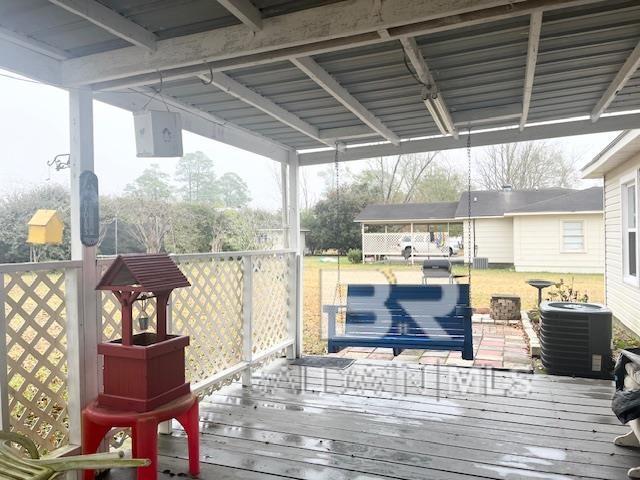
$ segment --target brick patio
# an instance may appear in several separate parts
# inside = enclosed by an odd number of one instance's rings
[[[332,355],[358,359],[391,360],[408,363],[433,364],[439,364],[452,366],[481,367],[489,367],[520,371],[532,371],[532,364],[525,336],[520,322],[495,322],[487,315],[474,315],[473,320],[474,354],[474,360],[463,360],[460,352],[420,350],[407,349],[403,351],[401,355],[394,357],[391,348],[350,347]]]

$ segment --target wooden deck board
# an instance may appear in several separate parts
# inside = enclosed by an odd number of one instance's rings
[[[312,480],[370,478],[466,480],[473,478],[498,479],[625,479],[627,468],[640,465],[640,451],[613,446],[613,437],[627,431],[610,412],[611,382],[530,375],[527,395],[516,394],[505,387],[517,376],[508,372],[498,372],[492,380],[498,388],[488,395],[450,388],[449,379],[461,376],[460,369],[426,367],[428,385],[405,385],[406,378],[424,371],[420,366],[403,367],[375,362],[358,362],[348,369],[341,371],[274,365],[255,375],[253,388],[244,388],[235,384],[206,398],[201,404],[202,430],[201,447],[202,479],[243,479],[272,480],[283,478]],[[167,470],[176,475],[186,472],[187,444],[180,431],[160,438],[160,471]],[[378,389],[360,388],[354,383],[349,387],[347,378],[364,375]],[[111,473],[107,478],[115,480],[132,478],[131,471]],[[400,377],[389,374],[397,371],[404,372]],[[399,381],[405,388],[397,391]]]

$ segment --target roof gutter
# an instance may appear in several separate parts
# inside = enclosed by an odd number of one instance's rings
[[[627,146],[631,142],[640,136],[640,129],[635,129],[631,130],[626,130],[622,132],[596,156],[587,164],[581,169],[582,179],[595,179],[602,178],[605,172],[615,167],[611,165],[613,162],[614,156]]]
[[[523,212],[509,212],[505,213],[505,217],[522,216],[550,215],[568,215],[591,214],[603,214],[603,210],[592,210],[588,211],[555,211]]]

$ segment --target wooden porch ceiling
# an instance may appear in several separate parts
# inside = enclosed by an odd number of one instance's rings
[[[176,3],[147,0],[30,0],[26,2],[0,2],[0,68],[66,88],[91,88],[96,99],[134,111],[141,108],[169,108],[182,113],[184,129],[287,163],[291,152],[301,152],[300,165],[332,162],[336,145],[348,147],[340,161],[464,147],[463,133],[473,126],[475,146],[618,130],[640,127],[640,115],[628,115],[640,106],[640,34],[640,4],[632,0],[292,0],[184,0]]]
[[[610,411],[612,382],[582,379],[447,367],[429,367],[425,377],[419,365],[402,367],[395,363],[360,361],[345,371],[328,370],[325,378],[322,370],[275,364],[254,378],[254,386],[248,389],[234,384],[201,402],[202,427],[201,454],[203,479],[371,479],[378,478],[463,480],[475,478],[496,479],[626,479],[626,469],[640,465],[638,451],[614,446],[612,441],[615,436],[627,432]],[[178,475],[186,471],[186,440],[178,433],[160,438],[160,470]],[[449,390],[450,383],[457,378],[462,381],[470,374],[493,382],[496,390],[487,394],[462,390],[460,380]],[[132,478],[131,472],[112,472],[108,480]]]

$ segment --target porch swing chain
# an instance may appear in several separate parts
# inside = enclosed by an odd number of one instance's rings
[[[334,304],[342,305],[341,267],[339,234],[340,236],[340,177],[339,154],[339,146],[337,143],[335,147],[334,160],[336,195],[336,219],[335,224],[336,228],[335,237],[338,244],[337,273],[336,291],[334,293]],[[339,299],[337,303],[335,302],[336,298]]]
[[[468,276],[469,296],[469,300],[471,303],[471,285],[472,267],[471,261],[472,250],[475,255],[475,249],[472,245],[471,224],[471,220],[472,214],[471,210],[472,206],[472,201],[471,197],[472,187],[471,171],[472,167],[471,146],[471,126],[469,126],[468,130],[466,146],[467,150],[468,174],[467,194],[468,206],[467,218],[468,230],[467,234],[468,240],[468,246],[469,250],[468,255]]]

